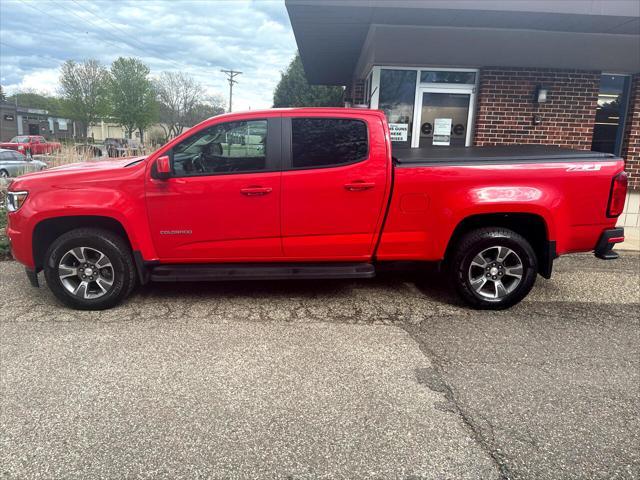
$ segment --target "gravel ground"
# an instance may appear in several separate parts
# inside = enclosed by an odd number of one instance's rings
[[[640,256],[629,253],[616,262],[601,262],[586,254],[560,258],[552,281],[540,280],[526,301],[506,312],[479,312],[466,309],[440,285],[439,278],[415,282],[413,278],[385,276],[371,281],[150,285],[138,291],[125,305],[105,312],[76,312],[60,307],[46,289],[31,289],[18,263],[0,261],[0,474],[5,478],[522,478],[638,478],[640,474],[640,319]]]

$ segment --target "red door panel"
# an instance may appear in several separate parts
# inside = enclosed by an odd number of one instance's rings
[[[368,121],[369,149],[367,158],[360,162],[342,166],[285,171],[282,175],[282,229],[284,254],[287,259],[322,260],[361,260],[371,258],[377,231],[381,222],[387,196],[390,166],[380,118],[372,118]]]
[[[280,172],[174,178],[166,180],[150,180],[147,189],[147,200],[151,232],[158,254],[163,261],[197,260],[223,262],[280,259],[282,255],[280,236]]]

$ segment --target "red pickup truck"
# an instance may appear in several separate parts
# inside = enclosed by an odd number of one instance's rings
[[[423,267],[428,262],[437,262],[465,301],[475,308],[500,309],[517,303],[530,291],[538,274],[549,278],[555,257],[571,252],[592,251],[603,260],[617,257],[612,245],[624,241],[623,229],[614,227],[624,205],[627,179],[622,159],[607,154],[534,146],[490,148],[392,150],[389,129],[383,112],[369,110],[304,108],[228,114],[214,117],[189,130],[147,157],[71,165],[22,176],[10,185],[8,197],[8,235],[15,258],[24,264],[33,286],[38,286],[38,271],[43,270],[49,287],[62,302],[77,309],[103,309],[119,303],[137,285],[151,281],[197,281],[201,280],[367,278],[386,268],[404,266]]]
[[[58,152],[61,150],[61,144],[57,142],[49,142],[44,137],[40,136],[23,135],[14,137],[8,142],[4,142],[0,143],[0,148],[16,150],[23,154],[29,158],[33,155],[44,154],[50,154]]]

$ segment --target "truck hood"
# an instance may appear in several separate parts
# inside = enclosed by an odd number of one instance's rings
[[[119,158],[116,160],[83,162],[64,165],[40,171],[22,175],[14,180],[11,185],[11,190],[16,190],[22,188],[28,188],[42,183],[49,184],[58,180],[63,184],[67,184],[82,180],[85,175],[89,178],[96,178],[95,174],[104,173],[104,178],[118,178],[120,172],[124,172],[126,167],[133,164],[137,164],[144,160],[146,156],[137,157]]]
[[[44,171],[25,174],[19,178],[29,178],[44,177],[61,174],[86,172],[106,170],[114,170],[119,169],[131,164],[136,163],[145,159],[145,155],[138,157],[134,157],[118,158],[117,160],[99,161],[92,161],[73,163],[51,168]]]

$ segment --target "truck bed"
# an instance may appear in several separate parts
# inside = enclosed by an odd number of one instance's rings
[[[613,154],[589,151],[582,151],[552,146],[538,145],[517,145],[513,146],[459,147],[398,148],[393,150],[393,155],[396,166],[401,167],[429,166],[434,165],[462,165],[532,163],[615,161],[617,157]]]

